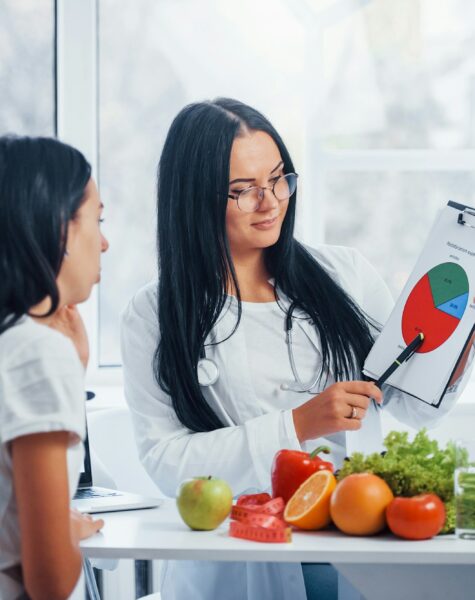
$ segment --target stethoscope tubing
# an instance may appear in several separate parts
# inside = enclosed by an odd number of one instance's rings
[[[293,376],[297,385],[293,384],[283,384],[280,389],[294,391],[300,393],[309,393],[317,384],[321,375],[318,372],[313,381],[304,384],[300,377],[296,365],[293,351],[292,332],[293,326],[292,319],[295,308],[295,303],[291,303],[286,314],[285,323],[286,341],[288,349],[289,360]],[[219,378],[219,367],[213,359],[206,357],[205,345],[202,347],[197,367],[197,375],[200,386],[209,387],[215,384]],[[314,345],[311,339],[309,338],[311,343]]]

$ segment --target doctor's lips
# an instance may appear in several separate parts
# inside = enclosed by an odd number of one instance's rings
[[[254,223],[252,223],[252,226],[259,229],[268,229],[272,227],[277,223],[278,219],[278,215],[272,219],[268,219],[264,220]]]

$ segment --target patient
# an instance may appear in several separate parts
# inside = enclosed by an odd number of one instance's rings
[[[85,432],[84,396],[84,374],[88,359],[88,345],[84,326],[75,305],[87,299],[100,276],[100,256],[109,246],[100,229],[102,206],[88,163],[80,152],[56,140],[46,138],[0,137],[0,599],[5,600],[45,599],[50,600],[67,598],[73,591],[80,576],[82,560],[78,540],[94,535],[104,523],[70,511],[70,497],[75,490],[82,461],[82,439]]]

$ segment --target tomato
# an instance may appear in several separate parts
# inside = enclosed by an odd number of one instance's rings
[[[393,500],[389,505],[386,511],[387,522],[390,529],[394,534],[402,538],[412,540],[417,540],[428,539],[438,534],[441,530],[445,522],[446,514],[444,504],[438,496],[434,494],[422,494],[410,498],[398,497]]]

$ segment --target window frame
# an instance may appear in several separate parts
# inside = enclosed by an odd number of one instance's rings
[[[97,13],[98,7],[96,0],[56,0],[56,85],[57,135],[59,139],[76,147],[83,153],[91,165],[94,178],[98,180],[98,25]],[[98,289],[95,285],[88,301],[78,307],[84,321],[89,338],[90,354],[87,376],[87,385],[118,385],[121,379],[121,369],[105,369],[99,365],[98,338],[99,316]]]

